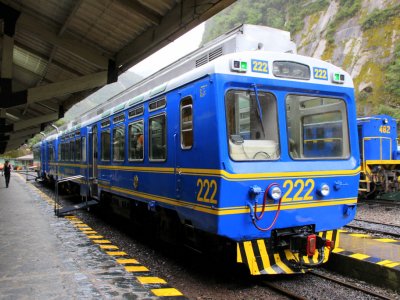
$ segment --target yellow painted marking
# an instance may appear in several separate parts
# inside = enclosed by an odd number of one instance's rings
[[[88,231],[92,231],[93,229],[90,227],[85,227],[87,228],[83,227],[81,228],[77,228],[80,230],[84,232]]]
[[[305,263],[309,264],[310,262],[309,258],[307,257],[309,256],[303,256],[303,259]]]
[[[86,230],[82,232],[88,235],[93,234],[97,234],[97,232],[93,230],[88,230],[86,231]]]
[[[288,267],[287,267],[285,263],[281,261],[281,259],[278,253],[275,253],[274,256],[276,264],[285,272],[288,274],[292,274],[294,272]]]
[[[369,238],[370,236],[366,234],[362,234],[352,233],[354,234],[349,234],[350,236],[362,238]]]
[[[164,280],[160,278],[156,277],[137,277],[138,281],[142,284],[165,284],[168,283]]]
[[[152,289],[151,292],[153,292],[155,295],[160,297],[165,296],[183,296],[183,294],[178,290],[174,288],[162,288],[160,289]]]
[[[110,190],[129,195],[140,197],[146,199],[153,200],[168,204],[173,205],[180,207],[186,207],[196,211],[198,211],[214,215],[246,214],[250,213],[249,207],[245,206],[221,208],[211,207],[205,205],[197,204],[190,203],[186,201],[178,201],[174,199],[160,196],[153,194],[149,194],[135,191],[118,187],[111,187]],[[309,201],[301,201],[301,203],[290,203],[288,202],[281,206],[281,210],[289,210],[307,208],[323,207],[332,206],[336,206],[344,204],[357,204],[357,198],[342,198],[340,199],[336,199],[320,201],[321,200]],[[265,211],[276,211],[278,206],[277,204],[266,205]],[[99,187],[106,188],[110,188],[100,184],[99,183]]]
[[[327,262],[329,258],[330,252],[330,248],[329,250],[326,246],[324,249],[324,256],[325,254],[324,261],[322,262]],[[332,231],[327,231],[326,238],[328,240],[332,240],[333,238],[333,231],[331,230]],[[339,232],[336,236],[336,238],[335,245],[339,245]]]
[[[110,249],[108,250],[114,249],[114,250],[118,249],[118,247],[113,245],[100,245],[100,248],[103,249]]]
[[[398,262],[392,262],[394,263],[386,264],[385,267],[388,267],[393,268],[400,265],[400,263]]]
[[[260,272],[257,265],[253,250],[252,245],[250,241],[247,241],[243,243],[246,255],[248,261],[248,265],[250,269],[250,273],[253,275],[257,275],[261,273]]]
[[[239,243],[237,243],[237,262],[239,263],[243,263],[243,261],[240,250]]]
[[[123,256],[127,255],[127,253],[122,251],[110,251],[106,252],[108,255],[113,256]]]
[[[179,169],[180,172],[186,175],[203,176],[214,176],[223,177],[229,180],[243,180],[247,179],[270,178],[294,177],[331,176],[335,176],[339,175],[346,176],[356,175],[361,171],[361,166],[356,169],[352,170],[338,170],[316,171],[292,172],[261,173],[239,174],[235,174],[229,173],[224,170],[216,169],[204,169],[182,168]],[[164,173],[170,174],[174,173],[175,169],[173,168],[151,167],[141,167],[119,166],[99,165],[98,168],[101,169],[113,170],[130,171],[141,172]]]
[[[74,224],[74,226],[79,228],[84,227],[88,227],[88,225],[83,223],[82,221],[81,224]]]
[[[70,219],[70,222],[76,224],[85,224],[81,221],[76,219]]]
[[[287,259],[288,260],[293,260],[298,261],[298,256],[296,257],[289,249],[285,249],[284,252]]]
[[[93,240],[94,243],[101,244],[110,244],[112,243],[108,240]]]
[[[383,239],[372,239],[379,242],[389,243],[393,243],[398,242],[398,240],[390,239],[385,239],[381,238]]]
[[[383,260],[375,264],[381,265],[385,265],[393,263],[393,261],[389,260]]]
[[[137,260],[133,259],[117,259],[117,261],[116,259],[117,263],[122,264],[130,264],[130,263],[134,264],[138,264],[139,262]]]
[[[277,273],[271,266],[267,251],[265,244],[266,243],[262,240],[257,240],[257,245],[258,243],[259,250],[261,257],[262,263],[263,261],[264,270],[269,274],[277,274]]]
[[[150,270],[144,266],[125,266],[126,271],[129,272],[146,272]]]
[[[331,252],[338,253],[345,251],[344,249],[337,247]]]
[[[355,258],[359,260],[363,260],[370,257],[369,255],[358,253],[356,253],[349,256],[350,257]]]
[[[101,239],[104,237],[100,235],[88,235],[87,237],[91,239]]]

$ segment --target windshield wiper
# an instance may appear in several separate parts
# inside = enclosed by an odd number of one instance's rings
[[[257,115],[259,116],[260,124],[261,122],[261,127],[263,134],[265,140],[266,134],[265,136],[264,125],[262,115],[262,111],[260,102],[258,96],[258,92],[257,85],[255,84],[253,84],[255,95],[256,100],[257,104]]]

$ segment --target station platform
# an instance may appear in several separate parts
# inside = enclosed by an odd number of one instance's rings
[[[30,184],[25,182],[23,177],[14,173],[11,178],[9,188],[5,187],[4,177],[0,177],[0,298],[5,299],[107,299],[111,298],[126,299],[186,299],[179,291],[168,286],[162,279],[151,276],[148,269],[141,265],[135,260],[128,257],[126,253],[120,250],[75,217],[59,218],[54,215],[51,199],[44,199],[45,195]]]
[[[400,241],[395,239],[377,238],[367,234],[354,233],[344,230],[340,230],[338,234],[338,239],[336,242],[336,247],[333,251],[328,266],[333,269],[339,272],[377,285],[385,288],[389,288],[399,292],[400,288]]]

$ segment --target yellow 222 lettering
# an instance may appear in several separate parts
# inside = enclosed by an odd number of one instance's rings
[[[211,180],[211,181],[207,179],[201,180],[203,179],[198,179],[197,182],[197,187],[199,187],[199,190],[197,194],[197,201],[209,203],[213,204],[217,204],[217,200],[215,198],[216,193],[218,188],[216,180]]]
[[[313,179],[308,179],[305,181],[302,179],[297,179],[296,181],[290,180],[286,180],[283,184],[283,188],[287,189],[282,199],[282,202],[298,201],[309,200],[313,200],[313,197],[311,193],[313,192],[315,185],[315,183]],[[304,194],[303,193],[304,190],[306,190]]]

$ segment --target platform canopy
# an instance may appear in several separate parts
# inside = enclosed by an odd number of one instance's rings
[[[0,21],[2,32],[0,39],[1,50],[0,105],[0,153],[19,147],[26,140],[42,130],[44,126],[62,117],[67,110],[102,86],[117,81],[118,75],[231,4],[236,0],[44,0],[0,0]]]

